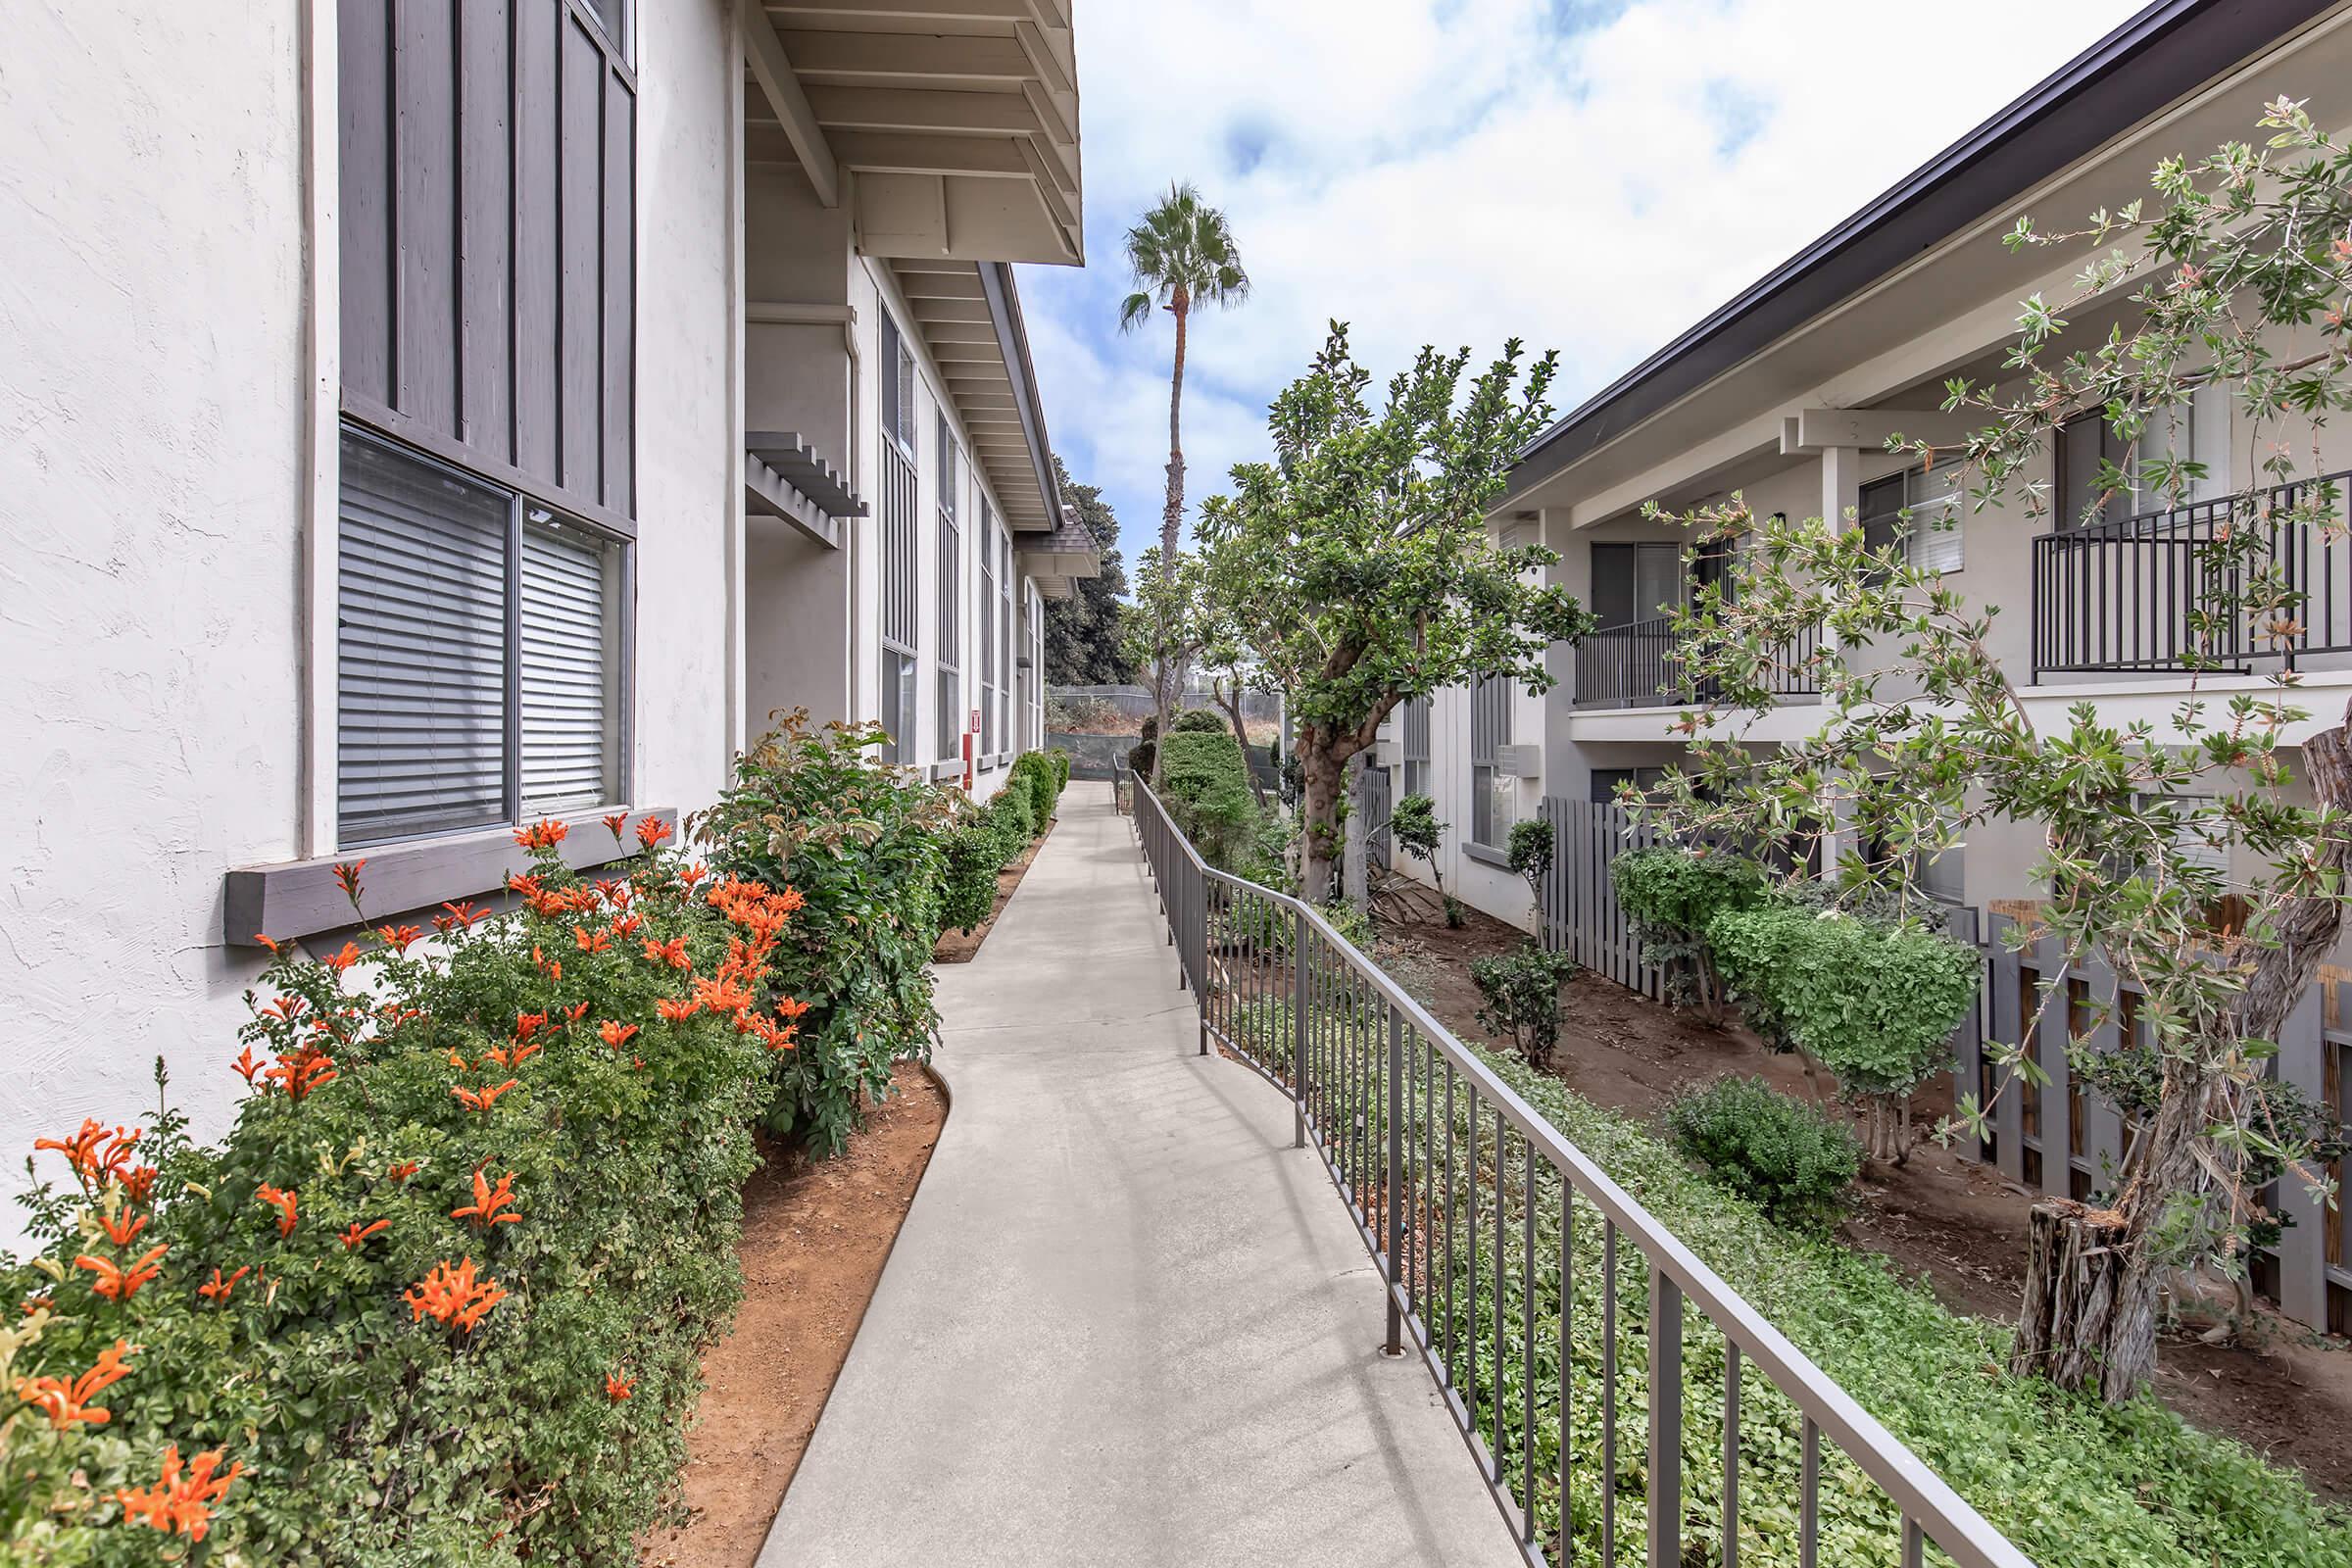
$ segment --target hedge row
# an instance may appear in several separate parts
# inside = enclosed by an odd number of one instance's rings
[[[1004,784],[985,806],[964,804],[946,839],[945,927],[968,931],[985,921],[994,907],[999,872],[1044,831],[1067,783],[1069,760],[1066,751],[1027,752],[1016,759]]]

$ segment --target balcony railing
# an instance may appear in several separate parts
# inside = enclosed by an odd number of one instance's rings
[[[2352,541],[2343,536],[2352,470],[2256,492],[2248,492],[2036,536],[2033,542],[2034,596],[2033,662],[2036,678],[2049,673],[2209,669],[2243,673],[2275,662],[2291,669],[2302,656],[2352,652]],[[2269,608],[2217,624],[2197,625],[2196,612],[2244,600],[2251,571],[2276,570],[2292,602],[2278,608],[2277,628]],[[2257,529],[2256,547],[2248,557],[2222,563],[2211,549],[2227,526],[2244,544],[2244,529]],[[2317,523],[2292,512],[2316,497],[2325,502],[2325,519]]]
[[[1674,707],[1682,704],[1674,618],[1658,617],[1589,633],[1577,648],[1573,702],[1577,708],[1630,708]],[[1819,628],[1809,628],[1779,650],[1768,691],[1787,702],[1817,700],[1820,691],[1810,662],[1819,645]],[[1703,690],[1696,696],[1704,703],[1714,694]]]

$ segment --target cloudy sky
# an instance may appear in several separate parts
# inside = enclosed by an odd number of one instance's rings
[[[1230,218],[1254,286],[1245,307],[1196,319],[1184,395],[1188,523],[1233,464],[1264,455],[1262,411],[1274,392],[1300,371],[1332,317],[1351,322],[1358,353],[1384,378],[1425,341],[1490,354],[1512,334],[1562,354],[1556,407],[1575,404],[2008,102],[2138,9],[2140,0],[1978,0],[1963,8],[1887,0],[1096,0],[1078,7],[1088,269],[1023,268],[1020,282],[1054,439],[1078,480],[1102,485],[1117,508],[1130,562],[1157,528],[1167,444],[1169,318],[1123,338],[1116,307],[1131,285],[1119,240],[1128,224],[1174,179],[1190,179]]]

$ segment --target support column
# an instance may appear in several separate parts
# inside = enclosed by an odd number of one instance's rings
[[[1861,450],[1855,447],[1832,446],[1822,448],[1820,466],[1821,487],[1821,516],[1833,533],[1840,534],[1860,525],[1854,515],[1859,503]],[[1852,847],[1852,834],[1840,820],[1823,843],[1824,875],[1833,872],[1839,857]],[[1830,637],[1826,627],[1823,633],[1825,644]]]

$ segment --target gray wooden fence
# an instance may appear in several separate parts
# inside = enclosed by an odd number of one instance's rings
[[[2046,936],[2018,941],[2016,913],[1993,912],[1980,934],[1974,910],[1958,910],[1953,931],[1984,955],[1984,981],[1977,1004],[1954,1037],[1955,1084],[1996,1106],[1987,1138],[1961,1151],[1997,1166],[2007,1178],[2042,1194],[2088,1200],[2110,1191],[2131,1131],[2114,1107],[2074,1080],[2068,1062],[2070,1042],[2081,1036],[2091,1051],[2112,1051],[2139,1022],[2138,993],[2099,960],[2069,966],[2060,944]],[[1641,960],[1640,946],[1615,897],[1608,866],[1617,855],[1661,841],[1621,807],[1551,797],[1543,802],[1543,815],[1554,828],[1554,864],[1543,891],[1542,931],[1546,946],[1653,1000],[1663,996],[1663,973]],[[2288,1222],[2277,1246],[2258,1254],[2252,1266],[2255,1289],[2297,1322],[2338,1334],[2352,1334],[2352,1222],[2341,1204],[2329,1211],[2311,1199],[2302,1180],[2291,1176],[2273,1187],[2266,1201]],[[2352,1119],[2352,1020],[2340,1004],[2352,995],[2352,974],[2328,969],[2282,1029],[2274,1069],[2344,1119]],[[1993,1059],[2038,1012],[2033,1055],[2049,1080],[2038,1092],[2006,1091]],[[2340,1166],[2327,1173],[2340,1185],[2346,1172]],[[2064,990],[2042,1008],[2045,991]]]

